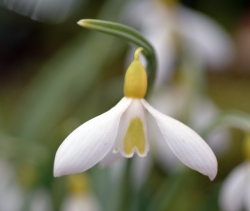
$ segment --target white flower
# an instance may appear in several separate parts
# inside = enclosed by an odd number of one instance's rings
[[[223,184],[222,187],[220,195],[220,204],[223,211],[240,211],[244,209],[247,211],[250,211],[250,162],[248,161],[244,163],[235,168],[229,175]]]
[[[96,203],[96,199],[91,195],[87,194],[80,194],[78,195],[72,195],[67,197],[63,203],[62,207],[62,211],[85,211],[83,210],[90,211],[102,211]]]
[[[88,176],[85,174],[81,175],[75,175],[68,177],[68,190],[65,199],[63,200],[62,207],[61,211],[100,211],[102,210],[100,205],[98,201],[94,195],[92,193],[89,188],[90,182]]]
[[[178,44],[188,56],[202,64],[202,66],[208,66],[216,70],[221,69],[228,65],[232,62],[235,52],[234,46],[232,40],[227,34],[217,23],[207,16],[203,14],[180,5],[176,5],[169,7],[161,1],[143,0],[137,0],[130,3],[124,11],[124,16],[125,22],[140,30],[147,39],[151,42],[155,49],[157,54],[159,70],[156,76],[156,86],[162,85],[171,77],[178,55]],[[146,18],[144,14],[147,14]]]
[[[197,97],[197,98],[193,100],[191,107],[190,116],[190,123],[189,125],[197,131],[204,132],[205,129],[220,115],[220,111],[218,107],[216,106],[212,100],[206,97]],[[229,149],[231,142],[231,136],[228,128],[224,127],[216,127],[211,131],[207,134],[206,139],[207,142],[211,148],[212,148],[216,155],[220,155],[224,153]]]
[[[39,188],[32,193],[32,197],[30,201],[31,201],[29,207],[29,211],[52,211],[52,205],[51,196],[49,192],[45,189],[41,188]]]
[[[243,154],[245,154],[246,162],[240,165],[233,170],[223,184],[221,189],[220,196],[220,204],[223,211],[239,211],[243,210],[250,211],[250,137],[248,133],[244,140],[243,147]]]
[[[16,211],[20,210],[24,203],[25,197],[25,193],[17,182],[17,178],[15,176],[15,172],[10,163],[8,162],[4,159],[0,158],[0,206],[0,210],[16,210]]]
[[[99,162],[110,153],[120,153],[125,157],[131,157],[136,153],[142,157],[146,156],[149,150],[149,143],[148,130],[146,118],[146,111],[153,117],[160,132],[165,142],[177,157],[187,166],[207,176],[213,181],[217,173],[217,161],[215,155],[207,144],[198,134],[188,127],[180,122],[170,117],[164,115],[149,105],[143,98],[145,96],[147,88],[147,77],[146,72],[139,60],[139,54],[142,50],[140,47],[135,53],[134,61],[131,64],[126,72],[124,90],[125,97],[114,107],[105,113],[88,121],[79,127],[69,135],[59,148],[56,154],[54,166],[54,176],[58,177],[64,175],[77,173],[85,171]]]

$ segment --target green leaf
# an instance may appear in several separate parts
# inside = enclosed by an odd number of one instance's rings
[[[150,43],[145,39],[143,35],[134,29],[130,27],[120,24],[112,22],[99,20],[87,19],[83,19],[78,22],[79,25],[83,27],[101,32],[115,36],[124,40],[132,43],[144,49],[142,53],[144,54],[147,60],[147,70],[149,85],[149,87],[151,87],[153,83],[155,76],[157,63],[156,62],[156,58],[154,49]]]
[[[78,39],[74,40],[73,48],[71,50],[72,44],[69,48],[62,51],[50,62],[43,68],[39,77],[34,80],[26,94],[27,98],[25,104],[30,110],[25,109],[21,111],[22,125],[19,122],[21,135],[24,139],[36,140],[51,130],[60,121],[73,110],[79,101],[98,78],[98,75],[101,71],[103,66],[108,64],[113,61],[114,57],[111,55],[119,55],[123,49],[123,47],[108,37],[100,39],[99,35],[91,35],[86,39],[80,35]],[[93,51],[93,49],[97,49],[98,47],[102,48],[102,51]]]
[[[82,32],[56,53],[44,66],[28,87],[24,94],[23,100],[19,106],[19,110],[15,114],[14,122],[16,129],[15,133],[19,135],[22,139],[28,142],[41,140],[47,135],[77,107],[79,103],[89,91],[97,80],[104,66],[109,65],[124,51],[125,47],[123,43],[119,42],[112,37],[97,34]],[[99,17],[104,18],[116,19],[119,13],[119,9],[114,12],[114,7],[124,4],[122,0],[108,0],[100,12]]]

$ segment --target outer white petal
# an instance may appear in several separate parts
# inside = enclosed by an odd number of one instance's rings
[[[153,117],[152,116],[148,116],[147,121],[148,119],[148,125],[150,129],[150,134],[149,132],[150,138],[150,145],[151,143],[150,150],[150,154],[152,153],[155,159],[163,170],[167,171],[166,172],[179,170],[181,166],[183,166],[181,162],[179,160],[174,154],[168,146],[166,142],[165,142],[157,125]]]
[[[175,60],[175,48],[173,38],[173,32],[176,25],[173,19],[175,18],[173,13],[163,4],[159,1],[143,0],[138,0],[130,3],[126,9],[125,7],[125,13],[124,17],[126,23],[131,26],[140,30],[143,34],[151,43],[156,51],[157,56],[158,60],[158,70],[156,74],[156,80],[155,87],[162,85],[170,78],[173,72],[173,68]],[[134,51],[134,48],[129,55],[128,59],[130,62]],[[147,13],[147,16],[143,15]]]
[[[123,10],[120,12],[122,12],[120,16],[121,16],[121,21],[127,25],[128,25],[134,28],[139,28],[141,24],[145,19],[145,14],[149,14],[152,10],[151,4],[151,0],[138,0],[134,1],[128,1],[128,3],[127,4],[123,6]]]
[[[169,116],[177,118],[179,117],[181,118],[187,105],[189,95],[186,89],[183,89],[183,87],[173,86],[171,87],[163,87],[165,88],[155,90],[151,95],[148,101],[152,106],[162,113]]]
[[[120,118],[122,114],[127,108],[131,102],[131,99],[127,98],[123,98],[117,105],[107,112],[101,115],[90,120],[79,127],[69,135],[61,145],[58,150],[56,154],[54,166],[54,176],[56,177],[68,174],[80,173],[90,168],[103,159],[110,150],[114,143],[117,134]]]
[[[219,110],[213,102],[209,98],[205,98],[201,96],[196,96],[198,97],[193,98],[191,107],[190,116],[190,120],[189,125],[197,131],[203,131],[219,114]]]
[[[216,155],[221,155],[225,153],[229,148],[231,144],[231,136],[230,132],[228,128],[218,127],[220,128],[217,128],[212,131],[207,135],[206,140],[209,146],[212,148]]]
[[[214,120],[219,114],[219,110],[214,103],[210,99],[206,98],[199,97],[195,99],[194,99],[192,103],[190,116],[190,120],[189,125],[195,130],[200,132],[207,128]],[[210,132],[206,138],[206,141],[216,154],[222,154],[227,151],[230,145],[230,141],[231,139],[229,130],[225,128],[219,127],[221,128],[217,128]]]
[[[235,168],[229,175],[223,184],[221,189],[219,201],[223,211],[238,211],[242,210],[243,206],[243,201],[245,192],[246,180],[247,165],[245,163]]]
[[[217,161],[215,155],[207,144],[198,134],[188,127],[182,123],[170,117],[164,115],[156,110],[152,107],[142,98],[142,102],[145,107],[154,118],[161,132],[164,139],[170,148],[174,153],[184,164],[193,169],[198,171],[203,174],[208,176],[212,180],[214,179],[217,173]]]
[[[144,35],[152,44],[156,51],[157,56],[158,60],[158,70],[156,74],[155,89],[162,85],[167,81],[168,81],[172,74],[174,70],[175,64],[176,51],[174,42],[175,36],[174,34],[176,26],[175,18],[175,14],[164,5],[159,2],[151,2],[150,9],[151,7],[151,13],[147,15],[147,16],[144,20],[143,27],[142,25],[141,31]]]

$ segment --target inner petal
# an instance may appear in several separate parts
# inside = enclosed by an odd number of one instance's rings
[[[143,127],[143,123],[140,117],[136,117],[132,119],[131,119],[126,135],[123,142],[124,146],[124,152],[128,155],[132,154],[134,150],[137,150],[137,154],[138,153],[142,155],[145,153],[146,147],[146,138],[145,133]]]
[[[120,120],[119,128],[115,146],[114,147],[114,152],[120,152],[123,156],[128,157],[132,157],[135,152],[140,156],[142,157],[146,156],[149,149],[147,130],[146,118],[145,115],[145,110],[142,104],[140,99],[133,99],[130,105],[126,111],[123,114]]]

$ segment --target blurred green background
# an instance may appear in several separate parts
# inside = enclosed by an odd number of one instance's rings
[[[63,140],[78,126],[84,122],[106,111],[116,104],[123,96],[123,77],[125,69],[129,45],[123,41],[101,33],[90,31],[75,24],[78,20],[86,18],[94,18],[129,24],[126,20],[127,5],[137,1],[107,0],[74,0],[79,2],[63,22],[57,23],[50,21],[36,21],[7,9],[2,1],[0,7],[0,210],[6,211],[47,210],[75,211],[80,210],[131,210],[212,211],[221,210],[218,200],[221,185],[231,170],[243,161],[242,146],[243,132],[238,129],[231,129],[231,145],[225,153],[217,155],[219,163],[219,170],[216,179],[211,182],[204,176],[191,170],[184,168],[178,171],[165,171],[158,162],[153,161],[150,171],[139,188],[134,188],[133,175],[126,167],[108,167],[103,169],[96,166],[85,173],[59,178],[53,178],[53,164],[56,151]],[[209,16],[227,31],[235,47],[235,55],[232,62],[218,71],[214,71],[209,65],[204,67],[205,71],[206,89],[205,96],[210,98],[223,111],[235,108],[250,114],[250,3],[246,0],[202,0],[187,0],[179,3]],[[178,83],[178,73],[168,80],[168,87]]]

